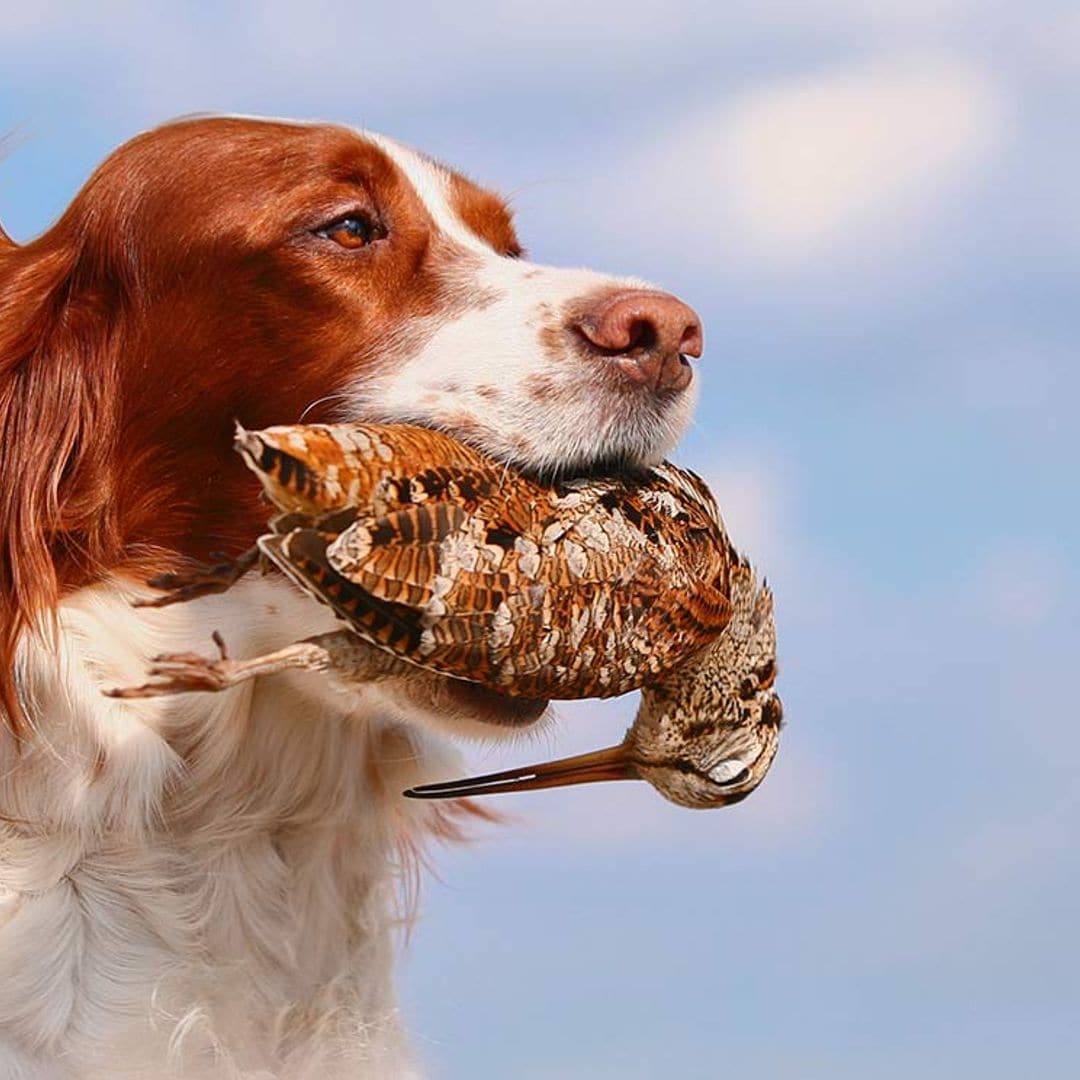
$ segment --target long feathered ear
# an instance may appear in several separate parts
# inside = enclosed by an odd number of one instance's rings
[[[112,299],[102,290],[100,268],[81,259],[72,232],[61,223],[37,241],[22,248],[0,231],[0,709],[17,735],[23,722],[15,671],[17,644],[25,632],[47,630],[64,585],[88,579],[115,537],[108,510],[111,479],[109,466],[116,419],[116,368],[109,345]]]

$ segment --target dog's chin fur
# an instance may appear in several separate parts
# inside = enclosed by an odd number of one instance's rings
[[[247,426],[360,418],[417,422],[440,428],[542,478],[651,465],[674,444],[692,409],[694,394],[633,390],[581,342],[574,319],[643,282],[528,263],[521,254],[505,203],[449,170],[385,138],[328,126],[200,117],[145,133],[108,158],[52,230],[23,246],[0,231],[0,938],[0,1080],[309,1080],[401,1079],[417,1074],[397,1011],[392,975],[397,932],[408,925],[420,858],[432,841],[461,839],[488,812],[461,799],[443,803],[402,799],[403,789],[462,773],[451,738],[519,738],[547,722],[544,702],[509,699],[453,681],[396,679],[345,689],[315,674],[284,673],[221,692],[118,701],[101,689],[140,683],[154,654],[206,648],[216,629],[238,657],[256,656],[339,624],[280,577],[251,575],[224,594],[157,610],[131,606],[148,576],[247,547],[266,522],[249,474],[228,450],[235,419]],[[350,251],[325,236],[327,223],[361,211],[392,226],[372,250]]]
[[[350,408],[341,410],[343,420],[359,419],[378,423],[407,423],[446,433],[529,477],[543,483],[555,483],[578,479],[636,473],[660,464],[675,447],[692,416],[698,394],[696,382],[690,388],[648,409],[632,409],[632,402],[622,402],[614,395],[615,404],[593,421],[572,402],[565,413],[522,405],[515,425],[509,416],[490,415],[483,410],[462,424],[458,403],[435,409],[368,407],[362,395],[350,401]],[[500,430],[496,423],[505,423],[505,430]]]

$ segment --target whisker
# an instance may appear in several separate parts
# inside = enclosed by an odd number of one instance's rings
[[[341,400],[345,400],[348,395],[343,392],[337,392],[316,399],[306,406],[300,415],[298,422],[302,423],[311,411],[318,406],[322,404]]]

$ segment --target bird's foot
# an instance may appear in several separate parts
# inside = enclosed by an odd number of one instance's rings
[[[246,671],[248,665],[232,659],[221,635],[215,631],[213,639],[218,649],[218,658],[209,658],[193,652],[160,654],[154,657],[148,672],[151,680],[139,686],[112,688],[103,691],[106,696],[125,699],[162,696],[193,691],[218,692],[244,681],[253,674]]]
[[[221,557],[219,561],[197,567],[189,571],[169,572],[157,575],[146,582],[150,586],[163,591],[163,595],[151,598],[139,598],[132,603],[137,607],[159,608],[226,591],[259,561],[259,550],[254,547],[235,558]]]
[[[276,651],[244,660],[231,659],[222,636],[216,631],[212,636],[219,653],[216,659],[189,652],[162,654],[154,657],[149,671],[150,681],[138,686],[104,689],[104,695],[115,698],[142,698],[162,696],[194,691],[219,692],[262,675],[271,675],[288,670],[325,671],[332,667],[332,658],[321,642],[333,639],[334,635],[326,635],[297,642]]]

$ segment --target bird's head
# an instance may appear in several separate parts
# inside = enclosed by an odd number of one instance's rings
[[[751,568],[743,562],[734,569],[731,592],[732,616],[722,635],[660,685],[643,689],[642,704],[627,737],[627,756],[633,760],[638,774],[671,801],[687,807],[704,808],[733,804],[748,796],[764,778],[777,752],[783,711],[776,689],[776,640],[772,596],[766,585],[758,586]]]

